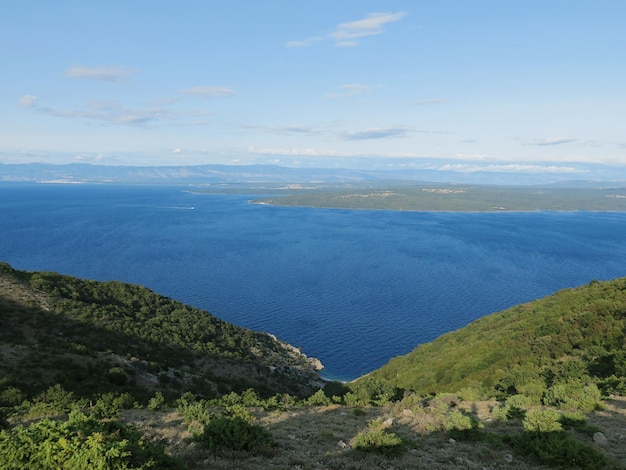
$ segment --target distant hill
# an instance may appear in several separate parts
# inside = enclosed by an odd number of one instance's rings
[[[362,181],[382,178],[377,172],[343,169],[314,168],[310,169],[294,168],[272,165],[198,165],[176,166],[126,166],[94,165],[81,163],[58,165],[31,163],[29,164],[0,164],[0,181],[44,182],[55,183],[108,183],[131,184],[206,184],[276,182],[309,182]]]
[[[504,397],[519,394],[532,398],[539,403],[548,401],[559,385],[582,389],[587,384],[594,384],[606,394],[613,393],[624,395],[626,388],[626,277],[606,282],[593,281],[587,285],[558,292],[548,297],[484,317],[457,331],[446,334],[430,343],[421,345],[409,354],[392,359],[388,364],[355,382],[355,388],[394,390],[413,390],[419,393],[442,392],[456,392],[467,387],[478,389],[487,395]]]
[[[513,171],[496,173],[488,172],[463,172],[407,167],[401,164],[389,168],[387,159],[372,161],[364,159],[358,168],[316,167],[310,168],[276,165],[234,165],[212,164],[190,165],[148,166],[114,165],[96,165],[84,163],[58,164],[35,163],[15,164],[0,164],[0,181],[72,183],[163,184],[197,184],[202,185],[280,182],[285,183],[339,183],[395,181],[416,182],[453,182],[467,184],[492,184],[495,180],[504,185],[518,185],[555,184],[560,187],[575,188],[617,187],[624,186],[626,182],[568,181],[551,173],[526,174]]]
[[[199,310],[159,295],[143,287],[117,282],[96,282],[45,272],[28,272],[13,270],[6,262],[0,265],[0,387],[12,386],[34,395],[57,383],[80,397],[108,391],[130,391],[135,397],[152,396],[157,390],[168,396],[178,396],[187,390],[208,398],[230,392],[254,388],[263,394],[285,393],[307,395],[319,388],[322,382],[317,372],[321,365],[318,361],[307,357],[295,348],[278,340],[270,334],[254,332],[222,321],[205,311]]]

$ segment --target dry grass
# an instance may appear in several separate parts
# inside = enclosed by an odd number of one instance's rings
[[[281,412],[273,411],[253,410],[258,423],[270,431],[278,445],[270,456],[251,455],[244,453],[211,453],[203,449],[200,443],[195,442],[176,411],[154,412],[135,410],[124,412],[124,419],[134,424],[151,438],[165,445],[169,453],[178,456],[191,468],[224,470],[228,469],[249,470],[274,469],[352,469],[356,470],[383,469],[541,469],[546,467],[535,465],[522,456],[514,455],[508,446],[487,441],[468,442],[451,440],[445,432],[424,432],[423,415],[400,411],[391,407],[356,409],[343,406],[333,405],[321,407],[304,407]],[[626,463],[626,397],[607,400],[605,409],[589,416],[588,423],[600,429],[608,439],[608,444],[599,449],[616,462]],[[408,444],[403,452],[393,457],[355,451],[350,448],[350,441],[374,419],[389,420],[387,430],[405,439]],[[460,404],[484,424],[486,432],[499,434],[521,430],[519,423],[503,423],[490,420],[490,402]]]
[[[626,468],[626,397],[614,397],[604,401],[604,410],[595,412],[588,417],[588,423],[600,429],[608,440],[608,445],[603,446],[602,450],[610,459],[623,463]]]

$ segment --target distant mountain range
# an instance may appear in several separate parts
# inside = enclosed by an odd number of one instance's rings
[[[68,183],[166,184],[231,184],[254,183],[319,183],[395,181],[450,182],[484,184],[493,184],[496,174],[487,172],[460,173],[453,171],[431,170],[406,168],[401,170],[330,168],[298,168],[274,165],[224,165],[168,166],[113,166],[78,163],[61,165],[38,163],[16,164],[0,164],[0,181]],[[584,180],[571,181],[563,180],[556,182],[552,176],[533,174],[511,173],[497,173],[497,183],[522,185],[537,184],[557,184],[563,187],[591,187],[611,185],[622,186],[624,182],[603,182]]]
[[[306,169],[267,165],[209,165],[187,166],[111,166],[84,164],[73,164],[57,165],[32,163],[30,164],[0,164],[0,181],[74,182],[115,183],[201,184],[234,183],[285,182],[317,182],[362,181],[390,178],[388,174],[348,169],[328,169],[322,168]]]

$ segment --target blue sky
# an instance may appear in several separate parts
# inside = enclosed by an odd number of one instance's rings
[[[577,1],[543,0],[341,1],[233,0],[33,1],[3,2],[0,32],[0,162],[80,162],[133,165],[229,163],[272,163],[292,166],[418,168],[493,172],[495,183],[500,171],[555,173],[577,179],[600,175],[611,176],[626,169],[626,2],[619,0]]]

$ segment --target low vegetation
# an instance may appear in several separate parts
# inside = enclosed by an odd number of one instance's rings
[[[417,211],[476,211],[487,212],[548,210],[567,211],[583,210],[594,211],[626,211],[626,189],[622,187],[577,188],[518,186],[511,186],[440,184],[401,184],[397,182],[379,182],[375,183],[355,185],[350,188],[338,188],[330,186],[310,189],[290,190],[285,195],[260,198],[254,202],[263,204],[352,209],[367,209]]]
[[[377,468],[509,468],[626,469],[626,450],[623,444],[626,415],[624,350],[626,301],[626,279],[592,283],[484,318],[433,342],[350,384],[322,383],[311,371],[310,361],[267,335],[246,331],[136,286],[80,280],[50,273],[23,273],[2,264],[0,271],[0,470],[28,468],[160,469]],[[278,377],[265,360],[265,354],[284,368]]]

